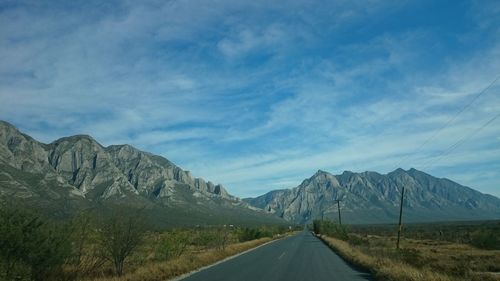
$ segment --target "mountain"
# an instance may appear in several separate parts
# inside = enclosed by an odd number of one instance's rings
[[[248,198],[243,200],[254,206],[293,222],[300,223],[308,222],[314,219],[337,219],[338,215],[336,199],[340,199],[341,214],[343,222],[350,223],[386,223],[397,222],[399,214],[400,199],[402,187],[405,186],[404,201],[404,219],[408,222],[442,221],[451,220],[500,219],[500,199],[490,195],[484,194],[444,178],[437,178],[415,169],[406,170],[398,169],[385,175],[374,172],[355,173],[346,171],[339,175],[334,175],[320,170],[311,177],[305,180],[298,186],[292,189],[276,190],[255,198]]]
[[[86,135],[78,135],[59,139],[49,144],[43,144],[22,133],[9,123],[0,120],[0,200],[7,201],[16,200],[23,204],[37,207],[50,213],[62,216],[77,212],[83,208],[111,209],[117,206],[134,209],[145,209],[164,224],[186,224],[283,222],[281,220],[249,205],[241,200],[229,194],[223,186],[200,178],[194,178],[189,171],[183,170],[165,158],[142,151],[128,145],[115,145],[104,147],[91,137]]]

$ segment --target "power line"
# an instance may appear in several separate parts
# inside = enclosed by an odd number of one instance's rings
[[[499,75],[485,88],[476,95],[473,98],[470,102],[463,107],[452,117],[442,126],[438,129],[427,139],[412,153],[414,154],[418,153],[421,149],[431,141],[443,130],[456,120],[457,117],[467,109],[480,97],[485,93],[500,79],[500,75]],[[401,161],[400,160],[396,166],[396,169],[410,157],[410,155],[406,155]]]
[[[439,133],[455,121],[458,116],[467,109],[481,96],[489,89],[500,79],[500,74],[484,89],[480,92],[467,104],[460,110],[441,127],[437,130],[412,153],[415,154],[420,151],[423,147],[436,137]],[[489,125],[499,117],[500,117],[500,112],[481,126],[479,127],[470,134],[464,136],[441,153],[437,157],[437,159],[428,163],[423,169],[424,171],[431,166],[439,161],[459,146],[470,139],[478,133],[483,129]],[[400,244],[400,240],[402,229],[402,215],[403,211],[404,189],[404,184],[401,191],[401,197],[399,218],[396,248],[399,249]],[[408,159],[409,154],[398,163],[396,167],[400,166],[402,163]]]
[[[483,95],[500,79],[500,75],[498,75],[489,85],[473,97],[473,98],[442,126],[438,129],[416,149],[413,153],[414,154],[418,152],[426,145],[430,142],[442,131],[457,119],[459,115],[469,108],[475,101]],[[431,166],[433,164],[440,160],[445,156],[478,133],[487,126],[489,125],[499,117],[500,117],[500,113],[499,113],[485,123],[480,127],[475,130],[472,134],[467,135],[463,137],[445,150],[437,156],[437,160],[431,160],[431,162],[427,162],[423,169],[424,170]],[[396,165],[398,169],[400,164],[411,156],[407,155]],[[385,178],[381,178],[380,180],[375,183],[375,186],[379,185]]]
[[[461,145],[470,139],[478,133],[483,129],[489,125],[499,117],[500,117],[500,113],[499,113],[494,116],[494,117],[490,119],[481,126],[471,133],[471,134],[463,136],[463,137],[443,151],[437,156],[437,159],[428,161],[424,167],[423,170],[425,170],[435,164],[459,146]]]

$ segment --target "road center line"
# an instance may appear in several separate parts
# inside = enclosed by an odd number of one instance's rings
[[[286,253],[287,252],[283,252],[278,258],[278,260],[282,258]]]

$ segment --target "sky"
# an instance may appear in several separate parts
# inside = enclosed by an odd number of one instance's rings
[[[334,173],[372,171],[387,173],[399,167],[406,169],[413,167],[438,177],[445,177],[485,193],[500,196],[500,116],[500,66],[500,1],[403,1],[337,1],[259,1],[218,0],[152,1],[22,1],[1,0],[0,5],[0,119],[10,122],[24,132],[45,143],[73,134],[88,134],[104,145],[127,144],[165,157],[196,176],[224,185],[230,193],[240,197],[258,196],[270,190],[294,187],[320,169]]]

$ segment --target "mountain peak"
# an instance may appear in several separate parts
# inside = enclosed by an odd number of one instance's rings
[[[8,122],[1,120],[0,121],[0,127],[7,127],[12,128],[17,130],[17,128],[15,126]]]
[[[329,174],[329,173],[323,170],[319,169],[317,171],[313,176],[323,175],[325,174]]]
[[[419,174],[424,174],[429,175],[427,174],[426,173],[421,171],[414,168],[410,168],[407,172],[409,174],[413,175],[418,173]]]
[[[0,132],[2,132],[7,135],[22,135],[28,138],[32,138],[20,132],[18,128],[12,124],[8,122],[0,120]]]
[[[316,173],[309,178],[309,180],[314,180],[322,178],[328,178],[335,177],[332,174],[326,171],[319,169]]]
[[[408,172],[402,168],[398,168],[393,171],[388,173],[389,174],[405,174]]]
[[[407,220],[414,222],[444,220],[457,220],[498,218],[500,214],[500,199],[485,195],[477,191],[460,185],[449,180],[439,179],[413,168],[407,171],[399,168],[385,175],[374,172],[367,172],[357,173],[345,171],[340,175],[334,175],[330,178],[318,177],[304,180],[300,185],[292,189],[279,192],[270,192],[253,199],[246,199],[247,202],[265,210],[270,210],[288,220],[300,223],[304,223],[316,218],[328,217],[330,219],[334,217],[331,207],[335,205],[335,198],[343,198],[342,202],[346,221],[353,223],[379,223],[397,221],[397,207],[400,202],[400,186],[406,186],[405,203],[408,207],[406,211]],[[320,169],[315,175],[322,174]]]
[[[128,144],[122,144],[118,145],[111,145],[106,148],[113,149],[119,149],[117,150],[124,149],[137,150],[136,148]]]
[[[208,219],[213,219],[218,215],[228,213],[235,221],[254,217],[258,220],[264,214],[264,220],[271,217],[243,203],[237,198],[229,194],[221,184],[216,185],[201,178],[194,178],[190,171],[184,170],[174,164],[164,157],[145,152],[129,145],[111,145],[105,148],[89,135],[77,135],[61,138],[49,144],[43,144],[20,132],[8,122],[0,121],[0,162],[3,171],[12,180],[0,186],[0,202],[5,199],[4,194],[17,194],[19,188],[24,199],[28,198],[34,202],[38,200],[47,206],[53,205],[53,198],[78,198],[74,209],[84,206],[126,204],[131,207],[144,206],[161,209],[165,207],[179,209],[181,213],[196,214]]]
[[[120,145],[111,145],[107,147],[106,148],[107,151],[117,151],[117,152],[121,151],[125,151],[131,153],[138,153],[143,152],[138,149],[128,144],[124,144]]]
[[[63,139],[79,141],[80,140],[89,140],[95,142],[97,141],[91,136],[86,134],[78,134],[76,135],[75,135],[63,138]]]
[[[68,143],[72,145],[76,144],[77,143],[87,142],[92,144],[97,145],[100,147],[104,147],[102,145],[97,142],[94,138],[89,135],[83,134],[77,134],[79,135],[75,135],[67,137],[63,137],[51,143],[53,145],[59,145],[63,143]]]

